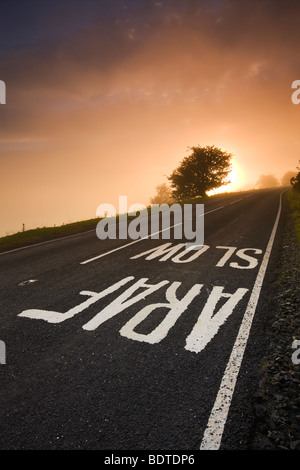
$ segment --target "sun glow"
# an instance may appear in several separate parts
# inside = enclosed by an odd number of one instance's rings
[[[228,176],[228,180],[231,182],[227,185],[226,184],[227,190],[232,191],[236,189],[239,186],[240,182],[240,173],[236,165],[232,165],[232,169],[229,174]]]
[[[237,191],[241,189],[244,183],[244,179],[243,172],[238,164],[234,161],[232,161],[231,171],[230,172],[228,176],[227,181],[229,181],[229,183],[218,188],[210,191],[207,193],[209,196],[226,192],[232,192]]]

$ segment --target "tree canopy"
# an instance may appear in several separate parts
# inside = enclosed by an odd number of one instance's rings
[[[208,146],[204,147],[198,146],[190,148],[191,154],[183,159],[177,169],[175,169],[168,179],[172,188],[172,194],[174,199],[178,201],[188,199],[205,196],[208,191],[218,188],[230,182],[226,180],[231,170],[231,162],[232,154],[222,150],[214,146]]]
[[[297,172],[293,171],[289,171],[285,173],[281,179],[281,185],[284,186],[290,186],[291,184],[291,178],[295,177],[297,176]]]
[[[172,204],[172,193],[171,189],[166,183],[162,183],[162,184],[156,186],[156,195],[150,200],[151,204],[164,204],[164,203],[168,204]]]
[[[300,171],[299,171],[296,176],[292,177],[290,181],[291,185],[292,185],[293,189],[299,192],[300,192]],[[299,170],[300,170],[300,166],[299,167],[295,167]],[[300,160],[299,159],[299,163],[300,165]]]
[[[257,187],[260,189],[277,187],[279,184],[278,180],[277,179],[274,175],[270,174],[267,175],[261,174],[257,182]]]

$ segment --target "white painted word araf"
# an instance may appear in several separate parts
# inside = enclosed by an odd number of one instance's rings
[[[171,283],[167,280],[163,280],[156,284],[150,284],[147,277],[136,280],[131,275],[100,292],[83,291],[79,293],[89,298],[64,313],[53,311],[33,309],[22,311],[18,316],[47,321],[51,323],[60,323],[66,321],[85,310],[94,303],[112,293],[117,291],[125,285],[126,289],[107,305],[82,327],[85,331],[93,331],[105,322],[142,300],[143,301],[155,292],[164,290],[161,302],[150,303],[139,310],[135,314],[120,330],[120,334],[128,339],[153,344],[159,343],[166,337],[171,329],[197,296],[205,291],[203,284],[195,284],[179,299],[178,291],[182,283],[177,281]],[[214,286],[202,311],[199,312],[199,318],[187,339],[185,349],[189,351],[198,353],[202,351],[218,332],[220,328],[227,320],[249,289],[239,288],[234,293],[226,293],[223,286]],[[143,334],[136,331],[137,327],[150,315],[156,310],[162,308],[166,310],[166,314],[163,320],[149,333]],[[218,305],[220,299],[226,299],[221,308]],[[128,284],[134,281],[129,287]]]

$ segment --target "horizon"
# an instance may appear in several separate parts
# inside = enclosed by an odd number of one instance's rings
[[[72,221],[95,219],[98,205],[109,203],[116,206],[120,195],[128,196],[128,205],[139,203],[146,205],[155,194],[157,185],[167,182],[167,178],[187,154],[189,146],[214,145],[233,154],[232,184],[218,189],[214,193],[254,189],[261,175],[272,175],[279,181],[289,171],[295,172],[300,158],[299,126],[300,106],[293,98],[293,84],[300,78],[297,51],[300,40],[298,23],[300,4],[295,0],[276,2],[269,0],[209,0],[114,1],[74,0],[44,2],[12,0],[1,5],[0,32],[0,81],[5,84],[5,102],[0,96],[1,220],[0,237],[26,229],[65,224]]]
[[[96,216],[92,218],[79,220],[75,220],[67,222],[63,222],[60,224],[56,224],[45,226],[37,226],[26,228],[22,223],[22,230],[4,235],[0,235],[0,239],[21,234],[25,232],[36,231],[47,229],[51,229],[68,228],[68,226],[95,221],[95,222],[104,219],[115,219],[122,215],[126,215],[132,217],[138,217],[144,210],[148,211],[150,210],[157,211],[161,206],[167,204],[171,211],[173,205],[177,206],[179,204],[200,204],[199,202],[190,202],[195,200],[189,200],[188,202],[182,201],[173,201],[169,203],[155,204],[157,203],[149,203],[145,208],[143,204],[133,204],[133,206],[129,207],[127,211],[123,212],[112,211],[112,214],[108,212],[98,216],[99,208],[96,212]],[[272,186],[257,188],[252,188],[237,190],[224,191],[213,190],[209,191],[205,197],[207,201],[214,197],[234,196],[238,194],[243,194],[248,192],[269,190],[276,189],[284,189],[282,188],[290,189],[286,186],[278,183],[278,186]],[[70,236],[83,232],[87,229],[83,227],[82,231],[71,233]],[[204,200],[201,203],[205,205]],[[201,199],[201,197],[195,199]],[[107,204],[103,204],[105,207]],[[120,196],[121,198],[125,196]],[[292,186],[290,186],[291,190]],[[120,201],[119,206],[120,208]]]

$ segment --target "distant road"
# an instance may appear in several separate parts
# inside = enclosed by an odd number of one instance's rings
[[[281,226],[281,190],[266,190],[222,197],[205,203],[205,245],[201,251],[186,251],[181,240],[98,240],[95,231],[0,254],[1,291],[1,321],[0,338],[6,345],[6,364],[0,365],[1,377],[0,407],[1,419],[0,443],[2,449],[67,449],[196,451],[200,449],[245,449],[251,434],[252,410],[251,399],[257,387],[258,365],[263,353],[269,321],[272,316],[272,304]]]

